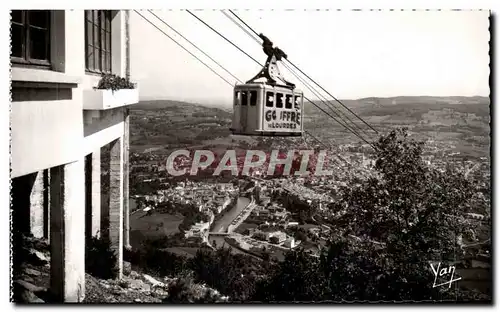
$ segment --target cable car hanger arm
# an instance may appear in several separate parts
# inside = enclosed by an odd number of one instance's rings
[[[268,84],[273,85],[278,85],[293,89],[295,88],[295,84],[292,83],[285,80],[278,67],[277,62],[287,58],[286,53],[277,47],[273,47],[273,43],[267,37],[262,34],[258,35],[263,41],[262,45],[264,52],[268,57],[264,66],[258,74],[253,78],[246,82],[248,83],[252,83],[261,78],[266,78]]]

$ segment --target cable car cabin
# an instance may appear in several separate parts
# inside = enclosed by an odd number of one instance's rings
[[[281,136],[301,136],[303,131],[303,95],[301,91],[273,85],[262,84],[249,84],[237,85],[234,90],[234,96],[232,130],[233,134],[246,135]]]
[[[262,69],[255,77],[244,84],[236,85],[234,89],[233,117],[231,130],[233,134],[243,135],[282,136],[302,136],[303,130],[303,93],[295,89],[295,85],[285,80],[281,74],[277,65],[277,61],[287,57],[285,53],[277,47],[273,47],[272,43],[268,38],[261,34],[260,36],[263,40],[263,49],[268,57],[265,65]]]

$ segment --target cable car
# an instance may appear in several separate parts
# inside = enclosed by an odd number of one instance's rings
[[[263,49],[268,57],[265,65],[262,69],[255,77],[243,84],[237,84],[234,88],[233,117],[231,130],[232,134],[255,136],[255,135],[280,137],[291,136],[302,136],[303,130],[303,95],[302,91],[296,89],[294,84],[289,82],[284,79],[277,65],[277,61],[288,57],[281,49],[274,47],[272,42],[268,38],[261,34],[260,37],[264,40]]]

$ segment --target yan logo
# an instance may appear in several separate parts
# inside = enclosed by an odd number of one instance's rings
[[[452,281],[453,282],[463,279],[460,277],[453,279],[455,271],[455,266],[450,266],[441,268],[441,262],[438,262],[436,267],[431,263],[430,262],[431,269],[433,273],[435,276],[433,284],[433,288],[434,288],[448,284],[450,289],[451,288]],[[437,284],[439,277],[439,280],[443,280],[449,277],[449,279],[444,282]]]

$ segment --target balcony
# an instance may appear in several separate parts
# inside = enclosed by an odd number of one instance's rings
[[[112,91],[114,90],[88,89],[83,91],[83,110],[106,110],[136,104],[139,102],[139,92],[138,87],[134,89],[123,89]]]

